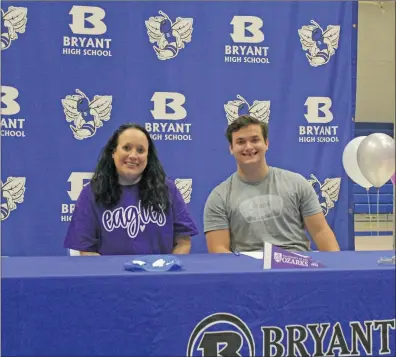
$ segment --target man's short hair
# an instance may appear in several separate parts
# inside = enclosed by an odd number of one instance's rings
[[[268,127],[267,123],[258,120],[250,115],[243,115],[241,116],[240,116],[228,126],[226,132],[226,136],[230,144],[232,144],[232,135],[233,133],[238,131],[242,128],[246,127],[253,124],[258,125],[260,125],[265,143],[268,139]]]

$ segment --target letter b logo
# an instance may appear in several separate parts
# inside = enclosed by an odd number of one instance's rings
[[[77,34],[90,35],[100,35],[106,33],[107,29],[106,24],[102,21],[105,16],[105,12],[102,8],[98,7],[88,6],[80,6],[74,5],[69,13],[72,15],[72,23],[73,24],[69,25],[73,33]],[[86,23],[89,23],[90,25],[86,27]]]
[[[18,103],[15,99],[17,99],[19,94],[18,90],[16,88],[7,86],[2,86],[1,89],[1,114],[4,115],[14,115],[20,112],[20,107]]]
[[[264,41],[264,33],[260,30],[263,25],[263,21],[261,18],[253,16],[234,16],[231,22],[233,26],[233,33],[230,35],[235,43],[259,43]],[[249,35],[246,34],[249,33]]]
[[[192,332],[189,339],[186,356],[191,357],[198,355],[204,357],[215,356],[230,357],[255,356],[255,344],[252,333],[246,324],[241,319],[234,315],[226,313],[217,313],[208,316],[198,323]]]
[[[186,99],[184,95],[180,93],[170,92],[155,92],[151,99],[152,102],[154,102],[154,109],[150,111],[155,119],[170,120],[179,120],[183,119],[187,116],[187,112],[183,105],[185,103]],[[169,108],[172,112],[167,111]]]
[[[304,105],[307,106],[307,113],[305,116],[308,122],[311,123],[323,124],[331,122],[333,119],[333,115],[330,109],[332,104],[332,100],[327,97],[308,97]],[[323,113],[321,116],[319,112]]]
[[[92,179],[93,173],[89,172],[72,172],[67,181],[71,183],[71,189],[72,190],[68,191],[69,196],[72,201],[77,201],[78,198],[85,185],[89,183],[90,182],[85,182],[83,181],[88,181]]]

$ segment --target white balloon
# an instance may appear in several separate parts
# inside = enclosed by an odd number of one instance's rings
[[[392,176],[395,171],[395,141],[391,136],[381,133],[375,133],[366,137],[359,146],[357,154],[357,159],[361,172],[372,185],[377,188],[382,187]]]
[[[348,143],[345,148],[343,152],[342,161],[344,168],[347,174],[354,182],[363,187],[367,189],[373,186],[365,177],[361,171],[357,159],[357,154],[360,143],[367,137],[365,136],[361,136],[355,138]]]

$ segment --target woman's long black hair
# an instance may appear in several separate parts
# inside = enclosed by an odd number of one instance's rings
[[[112,155],[116,149],[118,143],[118,139],[122,132],[128,129],[137,129],[144,133],[148,141],[148,154],[147,165],[138,184],[139,190],[139,197],[144,208],[149,208],[151,205],[156,212],[166,211],[169,206],[169,199],[168,188],[165,182],[166,175],[158,157],[156,149],[152,140],[148,132],[142,126],[135,124],[124,124],[117,129],[109,139],[102,151],[97,164],[91,183],[92,190],[95,197],[95,201],[107,208],[114,206],[120,200],[122,189],[119,183],[119,179]]]

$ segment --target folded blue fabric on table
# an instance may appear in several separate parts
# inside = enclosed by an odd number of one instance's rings
[[[170,255],[146,255],[137,257],[125,263],[124,264],[124,269],[129,271],[136,272],[142,272],[146,271],[151,272],[176,271],[182,270],[182,265],[179,259],[174,256]]]

